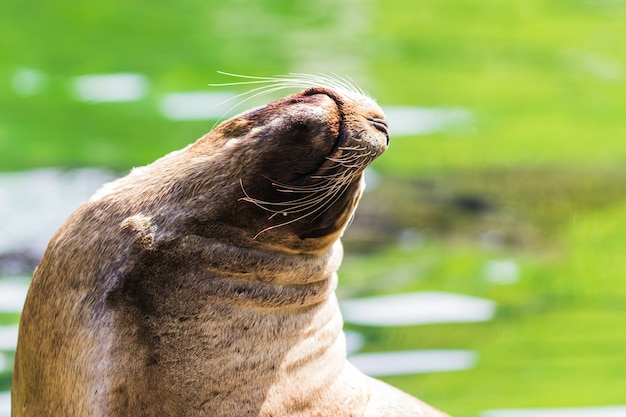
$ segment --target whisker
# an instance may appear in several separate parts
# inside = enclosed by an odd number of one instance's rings
[[[325,204],[325,208],[318,213],[312,220],[314,221],[322,215],[340,199],[346,191],[348,187],[348,185],[346,185],[340,189],[335,193],[334,198],[332,195],[331,197]]]
[[[237,81],[221,83],[212,83],[208,86],[216,87],[239,86],[261,84],[266,84],[266,86],[258,87],[262,89],[267,86],[273,86],[279,89],[298,88],[324,87],[359,94],[368,97],[370,96],[360,88],[348,77],[335,74],[331,76],[319,73],[314,74],[292,73],[272,77],[252,76],[232,73],[221,71],[217,71],[219,74],[243,79],[246,81]]]
[[[274,181],[269,178],[265,177],[267,179],[271,182],[273,187],[280,187],[286,190],[297,191],[309,192],[313,192],[317,190],[321,190],[325,189],[333,183],[329,178],[331,176],[320,177],[322,181],[314,183],[315,184],[301,185],[287,184]]]
[[[254,240],[255,239],[263,233],[273,229],[285,226],[293,223],[303,219],[313,214],[324,207],[328,202],[328,201],[330,201],[325,199],[326,203],[323,205],[310,212],[286,222],[280,223],[281,224],[271,226],[266,228],[262,230],[254,236]],[[319,215],[314,218],[314,219],[318,217]],[[333,204],[335,200],[333,200]]]

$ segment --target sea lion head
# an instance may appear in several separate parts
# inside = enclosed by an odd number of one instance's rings
[[[185,230],[242,247],[269,247],[290,253],[310,253],[325,250],[336,241],[349,222],[363,190],[363,173],[366,167],[386,150],[389,140],[388,128],[384,113],[373,100],[341,83],[315,83],[307,81],[307,89],[228,119],[189,147],[140,170],[158,169],[160,174],[146,177],[161,178],[166,188],[157,193],[170,202],[171,209],[166,214],[161,203],[162,220],[185,219]],[[142,214],[153,217],[143,209]]]

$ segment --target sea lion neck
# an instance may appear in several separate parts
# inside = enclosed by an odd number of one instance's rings
[[[338,241],[325,252],[316,254],[293,254],[259,248],[244,248],[226,245],[218,241],[211,241],[206,249],[200,254],[201,262],[198,269],[203,272],[193,284],[202,290],[207,290],[207,295],[218,298],[220,302],[232,303],[266,309],[282,309],[290,307],[300,308],[318,304],[327,300],[333,293],[337,284],[336,272],[342,260],[343,253],[342,244]],[[186,238],[185,247],[189,244],[196,245],[205,239],[195,236]]]
[[[206,255],[206,271],[222,271],[237,279],[267,283],[290,285],[304,285],[325,280],[337,270],[341,262],[343,250],[339,240],[325,252],[320,254],[293,254],[257,248],[244,248],[231,246],[215,241]]]
[[[107,305],[114,309],[128,307],[138,310],[140,315],[171,316],[188,309],[190,315],[197,315],[200,310],[212,304],[235,305],[253,309],[287,309],[308,307],[322,303],[332,296],[337,284],[336,271],[340,264],[343,252],[340,241],[325,252],[317,254],[291,254],[259,248],[242,248],[198,235],[187,235],[168,241],[157,241],[149,251],[137,244],[130,254],[132,259],[121,276],[107,291]]]

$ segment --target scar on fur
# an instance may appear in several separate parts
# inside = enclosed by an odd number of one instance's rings
[[[129,229],[136,232],[135,242],[144,248],[148,250],[153,248],[155,238],[156,226],[152,225],[151,222],[152,218],[139,213],[125,219],[120,225],[123,231]]]

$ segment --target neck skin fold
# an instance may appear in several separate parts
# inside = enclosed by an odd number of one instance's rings
[[[114,352],[108,353],[127,369],[133,369],[148,385],[132,397],[142,404],[151,401],[162,404],[164,415],[261,416],[268,415],[298,415],[300,410],[312,410],[322,397],[334,398],[332,386],[340,381],[346,362],[346,347],[342,329],[343,323],[334,292],[337,281],[336,271],[342,259],[342,245],[338,242],[325,253],[318,255],[289,255],[252,249],[234,248],[218,244],[204,246],[201,265],[206,281],[197,280],[199,270],[191,271],[194,284],[188,288],[175,285],[176,295],[168,294],[169,287],[158,291],[167,295],[156,304],[162,309],[155,316],[141,315],[142,326],[128,326],[114,346],[132,342],[123,352],[128,352],[125,362]],[[127,372],[119,372],[125,377],[112,381],[113,388],[128,385]],[[194,238],[181,244],[199,246]],[[339,399],[338,404],[349,404],[352,400]],[[131,400],[127,412],[134,411]],[[350,395],[361,395],[358,389]]]

